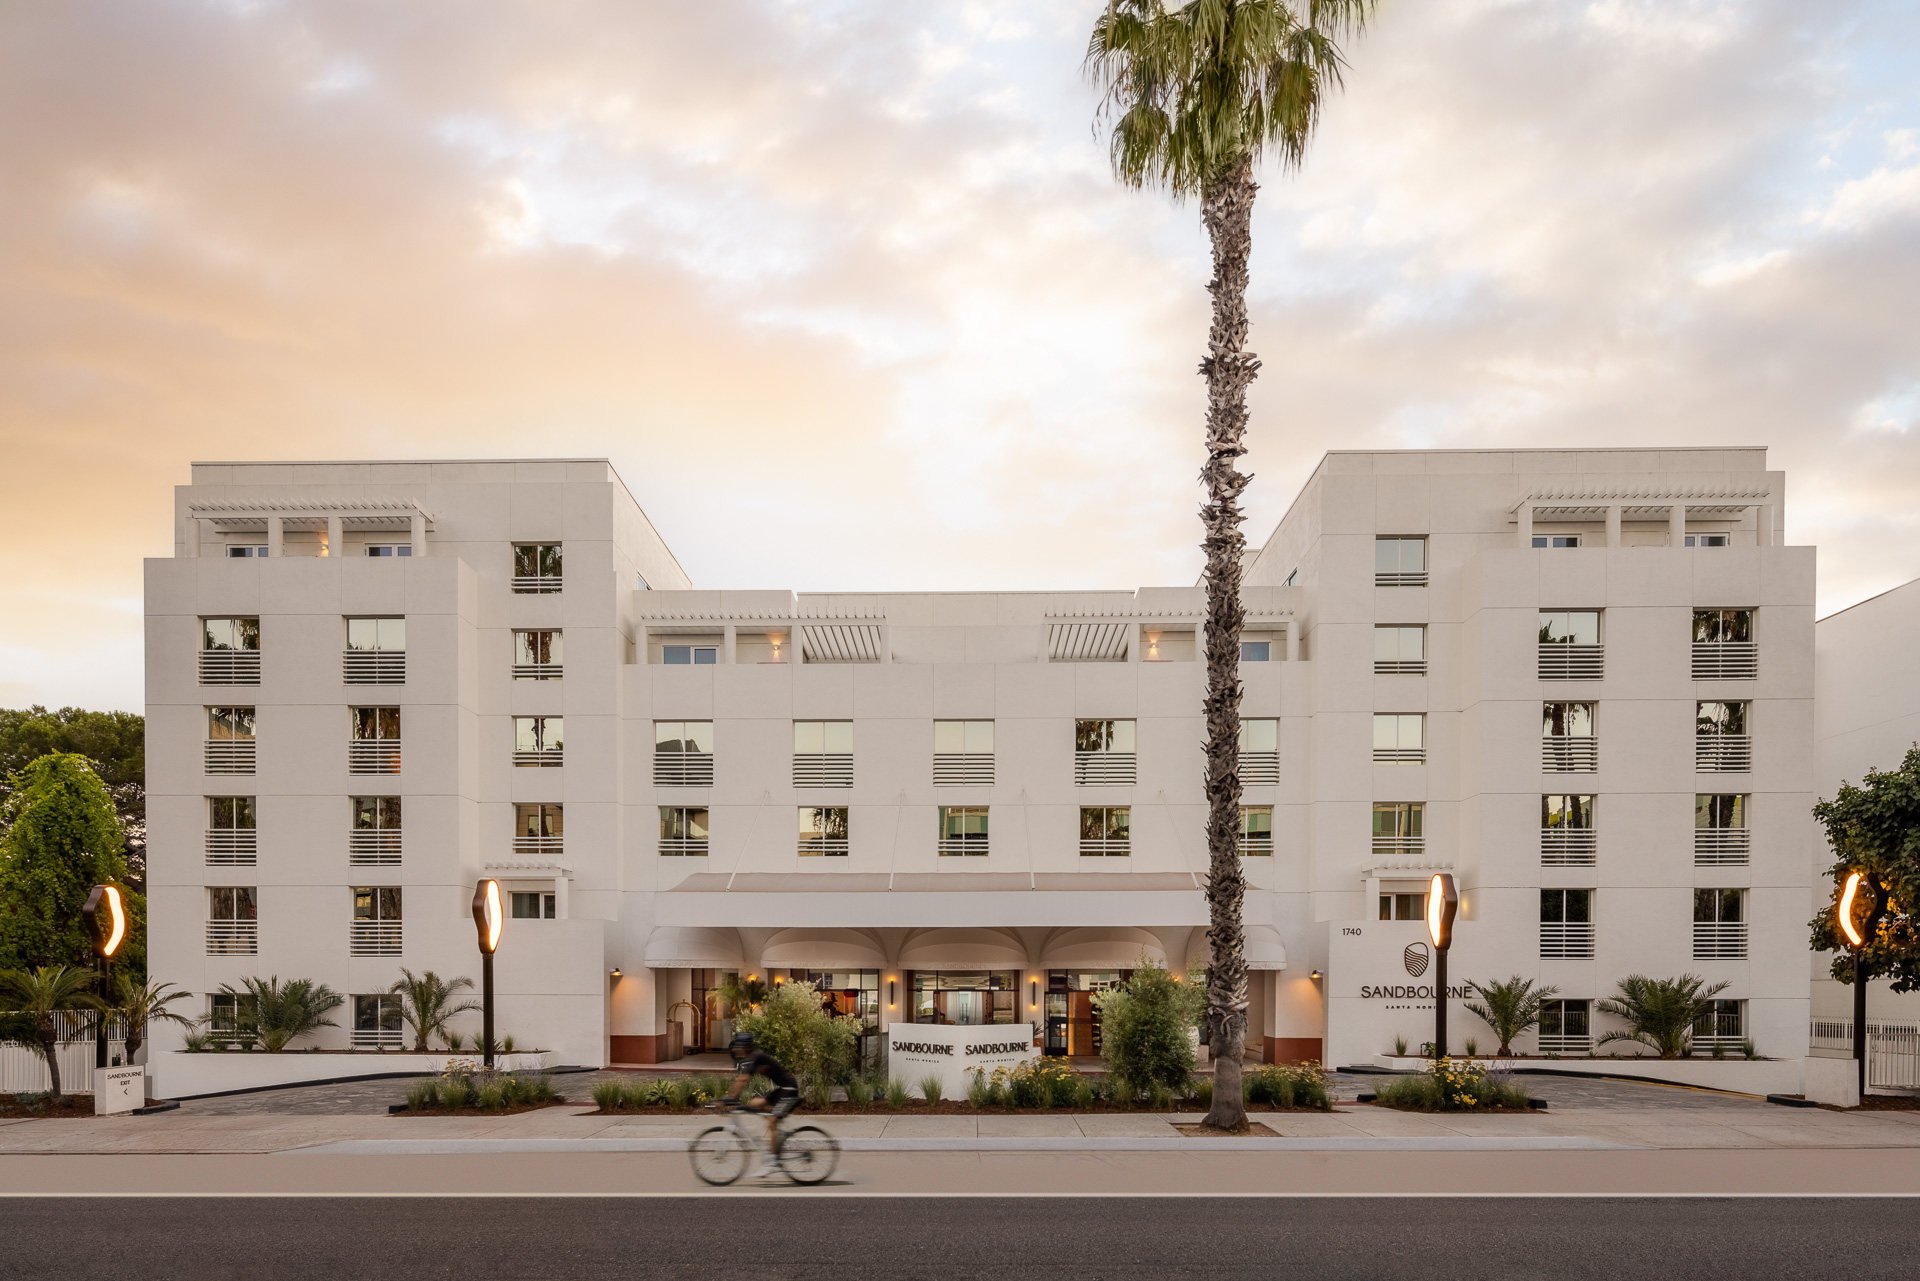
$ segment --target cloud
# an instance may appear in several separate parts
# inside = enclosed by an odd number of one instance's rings
[[[1194,209],[1113,185],[1080,72],[1085,6],[978,0],[952,7],[738,0],[662,8],[580,0],[530,7],[180,3],[134,7],[10,6],[0,16],[0,240],[0,439],[11,465],[0,530],[9,611],[0,638],[24,679],[5,699],[137,704],[135,620],[73,601],[138,593],[139,559],[169,546],[170,487],[194,457],[604,454],[613,458],[698,581],[717,586],[1010,588],[1193,581],[1207,256]],[[1303,174],[1266,173],[1256,215],[1252,334],[1266,367],[1254,388],[1249,537],[1259,543],[1326,447],[1765,442],[1793,476],[1792,535],[1823,544],[1823,601],[1832,608],[1914,573],[1911,300],[1920,288],[1920,100],[1897,3],[1433,0],[1381,9]]]

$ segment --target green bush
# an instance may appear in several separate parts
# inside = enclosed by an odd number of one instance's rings
[[[857,1075],[849,1079],[845,1087],[847,1102],[856,1107],[867,1107],[873,1101],[874,1091],[872,1082],[864,1076]]]
[[[835,1016],[823,1010],[821,993],[814,986],[799,981],[776,985],[756,1008],[738,1015],[735,1031],[753,1034],[757,1047],[772,1056],[795,1074],[810,1098],[817,1096],[816,1086],[829,1086],[852,1078],[857,1060],[860,1023],[856,1018]]]
[[[803,1097],[808,1107],[817,1110],[825,1109],[831,1104],[833,1088],[831,1081],[823,1075],[803,1081],[802,1088]]]
[[[936,1075],[929,1075],[922,1078],[919,1083],[922,1096],[930,1106],[941,1102],[944,1090],[944,1086],[942,1078]]]
[[[698,1087],[693,1080],[685,1077],[676,1077],[665,1082],[665,1099],[667,1106],[682,1109],[693,1106],[695,1093]]]
[[[1331,1097],[1327,1075],[1318,1063],[1270,1064],[1252,1069],[1243,1076],[1243,1091],[1248,1106],[1268,1106],[1281,1109],[1297,1108],[1323,1110],[1331,1109]]]
[[[902,1078],[893,1077],[888,1080],[886,1087],[886,1096],[889,1107],[897,1110],[905,1107],[910,1098],[910,1094],[907,1084]]]
[[[971,1075],[967,1091],[969,1104],[977,1108],[988,1106],[991,1086],[984,1072],[975,1071]]]
[[[1189,1090],[1189,1096],[1195,1103],[1198,1110],[1210,1110],[1213,1096],[1213,1082],[1210,1075],[1202,1075],[1194,1079]]]
[[[1091,1111],[1098,1100],[1093,1082],[1086,1078],[1080,1078],[1074,1083],[1072,1104],[1077,1111]]]
[[[440,1094],[439,1083],[435,1078],[416,1082],[409,1087],[406,1097],[406,1104],[409,1110],[427,1110],[440,1106]]]
[[[1199,984],[1185,982],[1158,965],[1144,961],[1132,973],[1124,987],[1096,996],[1102,1023],[1102,1048],[1120,1097],[1131,1100],[1158,1089],[1163,1096],[1183,1087],[1194,1072],[1195,1058],[1190,1033],[1197,1023],[1205,996]]]
[[[625,1083],[618,1081],[602,1081],[593,1087],[591,1095],[597,1107],[604,1112],[616,1111],[631,1106],[629,1090]]]
[[[1491,1074],[1479,1065],[1443,1058],[1426,1071],[1396,1078],[1381,1086],[1377,1092],[1378,1101],[1387,1106],[1405,1110],[1428,1111],[1483,1111],[1499,1109],[1524,1109],[1527,1105],[1526,1092],[1503,1076]]]

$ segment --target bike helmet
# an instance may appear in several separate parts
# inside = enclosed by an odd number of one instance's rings
[[[737,1059],[743,1059],[753,1052],[755,1044],[754,1038],[751,1033],[743,1031],[735,1034],[731,1039],[729,1048],[733,1056]]]

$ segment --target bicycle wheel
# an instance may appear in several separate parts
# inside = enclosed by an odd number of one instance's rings
[[[836,1167],[839,1151],[837,1142],[816,1126],[801,1126],[786,1134],[781,1144],[780,1163],[783,1170],[793,1182],[805,1185],[818,1184],[830,1177]]]
[[[695,1175],[711,1186],[724,1186],[734,1183],[744,1174],[749,1158],[747,1146],[728,1126],[713,1126],[699,1134],[689,1145],[690,1158]]]

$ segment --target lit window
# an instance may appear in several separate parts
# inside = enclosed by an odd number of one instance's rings
[[[1385,921],[1404,921],[1423,920],[1425,916],[1426,894],[1417,892],[1380,893],[1378,901],[1378,919]]]

